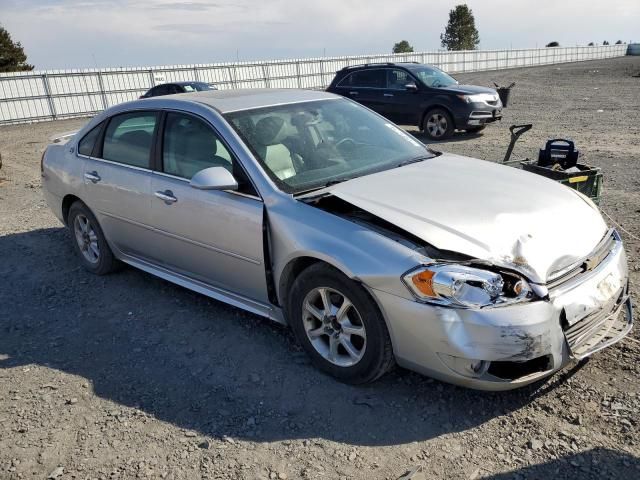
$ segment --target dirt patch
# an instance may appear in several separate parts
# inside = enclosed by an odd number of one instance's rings
[[[0,128],[3,182],[0,192],[0,478],[124,478],[317,478],[394,479],[420,465],[426,478],[470,479],[475,478],[638,478],[640,474],[639,416],[640,408],[640,342],[637,328],[630,339],[595,355],[587,364],[567,369],[543,383],[512,392],[492,394],[458,388],[398,369],[373,385],[357,388],[340,384],[313,369],[286,329],[129,268],[104,278],[83,272],[74,256],[69,235],[46,207],[40,187],[39,157],[50,135],[81,126],[85,119]],[[502,159],[509,137],[507,127],[513,123],[534,123],[534,129],[523,136],[513,155],[534,157],[548,137],[572,137],[583,154],[583,162],[602,167],[606,179],[602,207],[623,227],[630,267],[632,292],[640,291],[640,154],[640,97],[632,74],[639,70],[640,56],[620,59],[506,71],[459,75],[461,82],[487,85],[517,82],[503,122],[478,135],[459,135],[435,148],[491,160]]]

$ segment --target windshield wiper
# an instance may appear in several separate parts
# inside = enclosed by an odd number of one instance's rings
[[[397,167],[402,167],[410,164],[419,162],[423,161],[427,159],[433,158],[433,156],[419,156],[404,161],[398,164],[397,163]]]
[[[333,185],[335,185],[349,180],[353,177],[342,177],[344,178],[339,178],[330,180],[323,185],[323,188],[329,187]]]

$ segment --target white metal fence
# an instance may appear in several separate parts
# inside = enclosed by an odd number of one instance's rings
[[[450,73],[472,72],[590,60],[625,56],[627,45],[583,46],[534,49],[439,52],[317,58],[270,61],[183,65],[136,68],[115,68],[72,70],[53,70],[0,74],[0,124],[20,123],[91,115],[116,104],[135,99],[154,85],[167,82],[191,80],[213,83],[220,89],[236,88],[324,88],[330,83],[335,72],[343,67],[365,63],[411,61],[435,65]]]

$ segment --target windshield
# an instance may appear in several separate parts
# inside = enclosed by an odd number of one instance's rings
[[[424,145],[392,123],[352,102],[339,99],[324,100],[276,106],[230,113],[225,116],[244,139],[271,178],[287,193],[298,193],[324,187],[329,184],[400,166],[405,163],[433,157],[433,153]]]
[[[211,90],[211,88],[208,84],[200,82],[196,82],[185,85],[184,84],[185,91],[189,92],[192,91],[204,91]]]
[[[425,67],[412,68],[411,72],[418,77],[420,81],[428,87],[436,88],[443,87],[447,87],[459,83],[452,77],[438,68],[423,66]]]

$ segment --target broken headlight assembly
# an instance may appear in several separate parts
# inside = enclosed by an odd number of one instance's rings
[[[434,264],[420,267],[409,272],[402,277],[404,283],[419,301],[465,308],[478,308],[508,304],[528,299],[533,295],[530,285],[524,278],[509,272],[498,272],[456,264]]]

